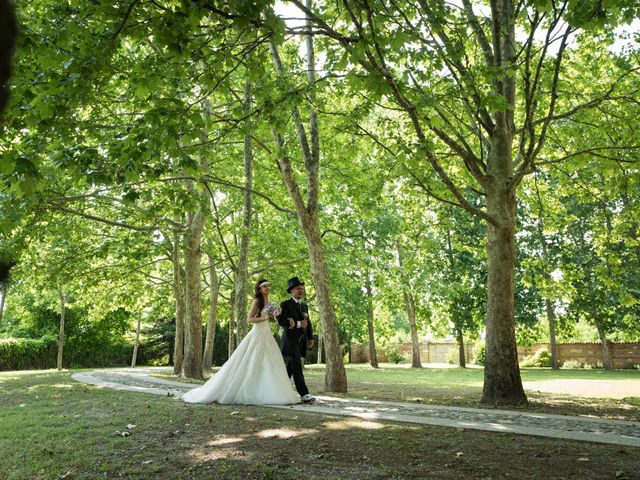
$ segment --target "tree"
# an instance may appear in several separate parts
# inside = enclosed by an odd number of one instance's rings
[[[484,14],[469,0],[463,0],[462,6],[452,6],[442,2],[421,1],[417,3],[341,2],[313,11],[298,0],[292,0],[294,4],[312,18],[315,28],[336,42],[341,51],[335,54],[339,66],[347,70],[347,81],[403,111],[412,128],[415,141],[411,146],[411,156],[421,167],[423,159],[436,177],[430,183],[424,182],[428,194],[462,208],[486,222],[488,283],[485,379],[482,400],[486,404],[519,404],[527,402],[520,378],[516,352],[514,295],[516,191],[523,177],[532,171],[552,125],[580,110],[597,106],[610,99],[617,86],[617,78],[599,91],[583,95],[576,91],[563,103],[558,96],[565,74],[563,68],[570,41],[579,29],[615,23],[623,12],[627,20],[635,15],[629,5],[619,4],[604,12],[596,2],[577,6],[567,1],[550,5],[515,4],[507,0],[491,0],[489,13]],[[485,205],[472,204],[467,191],[481,190]],[[449,161],[455,155],[457,162]]]

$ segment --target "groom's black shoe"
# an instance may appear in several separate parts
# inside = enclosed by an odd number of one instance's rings
[[[316,398],[313,396],[309,394],[305,394],[305,395],[301,397],[302,402],[305,403],[312,403],[316,401]]]

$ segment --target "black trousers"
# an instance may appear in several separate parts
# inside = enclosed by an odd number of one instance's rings
[[[298,355],[294,356],[284,356],[287,371],[289,378],[293,377],[296,389],[300,396],[303,396],[309,393],[309,391],[306,385],[303,373],[301,357]]]

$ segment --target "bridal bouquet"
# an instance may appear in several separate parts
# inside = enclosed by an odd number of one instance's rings
[[[270,302],[264,307],[263,312],[269,317],[270,317],[274,318],[281,313],[281,309],[280,306],[273,302]]]

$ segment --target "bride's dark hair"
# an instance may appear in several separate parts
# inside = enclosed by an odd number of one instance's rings
[[[254,298],[258,300],[258,309],[257,314],[260,315],[260,313],[265,306],[265,301],[261,291],[261,284],[262,284],[269,281],[266,279],[260,279],[256,284],[255,289]]]

